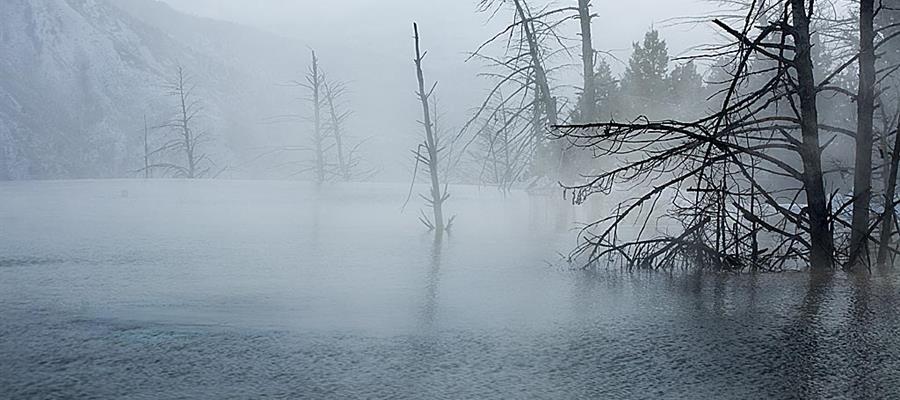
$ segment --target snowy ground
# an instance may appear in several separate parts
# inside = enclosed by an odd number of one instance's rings
[[[490,188],[453,187],[449,213],[459,215],[455,231],[438,242],[416,222],[417,202],[400,214],[407,187],[398,184],[329,185],[319,191],[303,183],[222,181],[71,181],[1,183],[0,191],[0,398],[547,398],[613,398],[900,397],[900,323],[895,316],[900,302],[895,275],[860,283],[840,276],[824,284],[811,284],[805,274],[702,277],[574,271],[558,266],[559,254],[572,246],[571,234],[556,232],[544,204],[517,193],[506,199]]]

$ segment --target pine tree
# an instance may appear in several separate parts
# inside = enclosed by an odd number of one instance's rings
[[[642,115],[651,116],[660,114],[662,105],[667,103],[665,98],[668,93],[667,77],[669,57],[666,42],[659,37],[658,31],[652,30],[646,33],[642,43],[633,43],[633,52],[631,56],[623,78],[622,87],[629,104],[628,110],[632,117]]]
[[[700,115],[701,112],[705,111],[703,104],[707,96],[704,90],[702,77],[698,72],[695,64],[691,61],[674,67],[668,78],[668,85],[669,93],[667,97],[669,102],[674,105],[671,110],[670,118],[691,119]]]
[[[621,105],[619,81],[613,75],[610,65],[604,59],[598,59],[596,65],[596,71],[594,75],[597,99],[598,101],[598,115],[600,119],[611,119],[621,111]]]
[[[622,106],[621,102],[620,93],[619,82],[613,75],[610,65],[603,58],[598,58],[595,63],[595,71],[593,75],[594,80],[595,98],[596,103],[593,108],[597,113],[597,120],[606,121],[612,119],[621,113]],[[571,120],[576,123],[588,123],[597,121],[589,121],[583,118],[579,109],[574,108],[571,115]],[[578,104],[581,104],[582,98],[579,93]]]

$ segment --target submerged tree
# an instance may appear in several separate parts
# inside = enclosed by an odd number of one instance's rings
[[[329,80],[326,76],[315,51],[311,50],[311,63],[303,81],[293,81],[283,86],[300,87],[306,90],[307,94],[304,99],[310,106],[305,112],[269,118],[271,122],[290,121],[301,119],[309,122],[311,127],[309,138],[311,145],[282,146],[263,154],[268,155],[275,153],[300,151],[313,155],[299,161],[293,161],[283,164],[290,166],[292,175],[312,173],[313,179],[318,185],[330,180],[337,180],[347,182],[358,180],[367,180],[378,172],[372,168],[363,168],[363,161],[358,152],[364,141],[354,141],[348,133],[348,121],[352,113],[344,99],[347,89],[345,83]]]
[[[346,183],[355,180],[365,180],[373,176],[376,170],[363,167],[363,161],[358,152],[364,141],[358,141],[353,145],[352,139],[348,134],[346,126],[352,112],[346,105],[344,98],[347,89],[344,83],[331,81],[323,77],[324,101],[327,108],[328,118],[324,126],[329,138],[333,139],[337,162],[337,165],[329,165],[329,172]]]
[[[277,153],[290,152],[301,152],[312,155],[299,160],[292,160],[281,165],[290,167],[290,176],[312,173],[313,181],[318,185],[324,183],[327,177],[327,150],[323,116],[326,106],[324,92],[325,79],[319,68],[318,58],[314,50],[310,50],[311,59],[310,64],[302,81],[294,80],[281,86],[299,87],[308,91],[302,100],[311,106],[304,112],[273,117],[268,118],[270,122],[279,122],[299,120],[308,121],[311,125],[311,133],[306,140],[310,141],[312,145],[294,145],[280,146],[261,155],[261,157]]]
[[[167,155],[176,159],[181,157],[183,162],[157,162],[145,167],[145,170],[155,169],[174,177],[191,179],[209,177],[213,164],[208,155],[201,148],[201,144],[208,142],[208,134],[195,128],[196,119],[202,110],[199,101],[195,99],[194,93],[195,87],[190,77],[182,66],[178,65],[175,69],[174,76],[165,85],[167,95],[175,99],[176,107],[175,115],[160,127],[168,129],[173,137],[167,141],[161,146],[149,153],[148,157],[156,154]]]
[[[429,196],[422,196],[432,210],[433,216],[429,217],[423,214],[420,219],[429,229],[441,232],[450,228],[454,219],[445,222],[443,206],[449,195],[446,182],[442,185],[441,178],[441,153],[446,149],[441,142],[434,125],[429,101],[433,95],[436,83],[432,85],[430,89],[426,91],[425,79],[422,64],[425,54],[421,52],[418,25],[414,23],[415,58],[416,74],[418,86],[417,95],[421,103],[423,118],[422,123],[425,133],[423,142],[419,144],[415,152],[416,167],[414,171],[413,183],[418,170],[418,164],[424,165],[428,173],[430,184],[430,191]]]
[[[896,0],[879,2],[874,11],[874,30],[877,41],[873,47],[878,49],[876,60],[877,85],[876,94],[877,110],[881,121],[878,154],[881,158],[880,171],[876,171],[873,165],[873,173],[880,172],[882,178],[881,207],[878,217],[880,221],[878,246],[876,263],[883,267],[891,264],[894,237],[898,230],[898,221],[896,217],[898,167],[900,167],[900,94],[897,90],[900,79],[896,71],[900,68],[900,46],[895,38],[900,34],[900,10]],[[860,11],[860,19],[864,16]],[[893,114],[887,110],[894,110]]]
[[[859,55],[858,59],[859,73],[858,91],[856,96],[857,110],[856,151],[854,175],[853,209],[848,269],[864,264],[867,260],[870,217],[870,206],[872,195],[872,159],[874,140],[875,85],[876,81],[874,39],[874,0],[859,0]],[[887,202],[885,209],[893,210],[892,200]]]
[[[578,15],[580,26],[582,57],[582,63],[583,85],[581,94],[578,105],[579,116],[583,122],[594,122],[598,119],[597,98],[597,91],[595,75],[595,52],[593,48],[591,22],[592,16],[590,10],[590,0],[578,0]]]
[[[311,50],[311,55],[312,59],[309,71],[306,77],[306,83],[302,85],[309,89],[311,93],[309,100],[312,106],[313,140],[313,148],[315,159],[313,169],[316,183],[320,184],[324,182],[326,178],[326,151],[322,117],[323,101],[322,95],[324,83],[324,78],[319,70],[318,59],[315,52]]]
[[[891,147],[889,152],[885,151],[886,166],[885,177],[885,186],[883,190],[882,211],[880,215],[880,228],[876,261],[879,266],[883,267],[888,264],[889,258],[891,254],[892,237],[897,223],[895,212],[897,180],[900,167],[900,109],[892,119],[897,121],[895,127],[893,146]]]
[[[143,130],[143,169],[144,179],[150,179],[152,176],[151,161],[150,163],[151,153],[149,142],[150,130],[147,119],[146,115],[144,115],[143,118],[144,125]]]
[[[325,101],[328,107],[329,121],[328,127],[335,142],[338,163],[337,168],[340,179],[347,181],[351,181],[351,161],[344,147],[343,127],[349,115],[349,111],[339,112],[335,104],[344,91],[343,85],[339,83],[334,83],[330,84],[325,79],[323,83],[325,94]]]

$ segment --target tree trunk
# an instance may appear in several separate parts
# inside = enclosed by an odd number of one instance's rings
[[[539,43],[532,23],[532,19],[524,4],[524,0],[513,0],[515,6],[522,23],[532,65],[536,87],[535,91],[536,95],[535,114],[542,114],[548,126],[554,126],[558,124],[558,120],[556,99],[552,95],[546,73],[540,53]],[[543,146],[543,132],[540,125],[534,125],[536,149],[549,150],[548,165],[557,164],[556,178],[562,177],[562,170],[567,169],[562,164],[568,162],[563,150]]]
[[[894,199],[896,192],[896,187],[898,172],[900,168],[900,120],[898,120],[898,131],[895,135],[894,146],[890,155],[890,165],[884,193],[884,209],[881,218],[881,225],[877,258],[877,264],[880,266],[886,266],[888,261],[895,218],[894,209]]]
[[[149,141],[149,129],[146,114],[143,116],[144,122],[144,133],[143,137],[144,153],[144,178],[147,179],[151,178],[150,156]]]
[[[194,146],[195,142],[193,136],[190,126],[191,117],[188,111],[188,90],[186,86],[184,69],[178,66],[178,79],[177,88],[180,104],[180,126],[182,133],[183,146],[186,154],[187,164],[187,179],[194,179],[196,176],[196,162],[194,154]]]
[[[322,132],[321,125],[321,112],[320,107],[321,103],[320,96],[320,86],[321,88],[320,75],[318,69],[318,60],[316,56],[315,51],[311,51],[312,57],[312,75],[309,83],[313,91],[314,127],[314,143],[316,155],[316,164],[315,168],[316,176],[316,183],[321,185],[325,180],[325,164]]]
[[[590,8],[590,0],[578,0],[578,7],[581,31],[583,74],[584,82],[580,108],[582,122],[588,123],[596,120],[596,91],[594,75],[594,51],[592,45],[592,37]]]
[[[803,174],[809,219],[809,228],[811,247],[810,257],[811,269],[828,269],[833,267],[833,238],[829,223],[830,208],[826,200],[826,194],[822,171],[816,99],[817,94],[811,55],[810,32],[810,17],[807,13],[804,0],[791,0],[793,27],[791,32],[796,48],[794,62],[797,72],[798,86],[798,95],[800,102],[802,143],[800,152],[804,169]]]
[[[872,172],[873,130],[875,72],[874,33],[873,23],[874,13],[874,0],[860,0],[860,18],[859,22],[860,36],[859,79],[857,105],[856,160],[855,159],[854,193],[849,263],[845,268],[850,269],[865,263],[868,257],[869,211],[871,198]]]
[[[326,100],[328,104],[333,131],[335,141],[338,160],[338,166],[341,174],[344,181],[349,182],[351,179],[351,174],[347,159],[346,158],[344,153],[341,126],[341,119],[337,112],[334,102],[335,93],[333,91],[333,86],[325,82]]]
[[[557,111],[555,106],[555,102],[552,97],[546,74],[540,54],[539,45],[531,22],[531,18],[529,13],[525,11],[523,4],[523,0],[513,0],[522,23],[523,28],[529,48],[529,53],[532,63],[532,68],[534,69],[538,95],[541,101],[548,124],[552,126],[557,124]]]
[[[419,97],[422,105],[423,113],[423,123],[426,135],[426,146],[431,183],[431,200],[434,220],[433,224],[434,228],[437,232],[443,232],[445,228],[443,214],[442,205],[444,198],[441,189],[439,177],[438,141],[432,124],[429,105],[429,99],[430,93],[426,91],[422,63],[423,57],[420,50],[418,28],[414,22],[414,32],[416,56],[415,61],[417,73],[418,87]]]

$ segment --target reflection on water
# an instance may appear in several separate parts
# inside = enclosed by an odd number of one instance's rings
[[[425,285],[426,295],[423,302],[422,321],[423,328],[427,330],[433,328],[437,311],[441,268],[441,254],[445,233],[441,231],[435,231],[433,234],[433,239],[430,251],[430,261],[428,264],[428,271]]]
[[[175,183],[110,182],[50,183],[2,187],[6,202],[0,209],[0,255],[0,372],[0,398],[418,398],[900,398],[900,336],[898,276],[892,272],[867,276],[794,273],[745,275],[573,270],[548,264],[572,244],[569,234],[556,232],[555,223],[535,224],[528,197],[514,195],[507,199],[472,188],[455,188],[451,212],[460,216],[452,236],[425,233],[413,216],[397,214],[404,188],[379,185],[324,188],[320,198],[309,194],[302,185],[284,183],[210,182],[181,188],[176,202],[168,192]],[[129,198],[114,195],[128,189]]]

